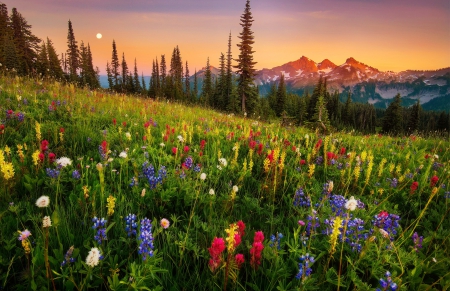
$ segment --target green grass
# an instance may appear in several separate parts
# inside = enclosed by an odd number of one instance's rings
[[[416,136],[396,137],[337,132],[325,137],[304,128],[281,128],[278,123],[270,124],[195,107],[67,86],[51,81],[0,75],[0,124],[4,125],[0,138],[0,286],[5,290],[188,290],[338,290],[375,290],[388,270],[400,290],[444,290],[450,287],[449,197],[450,185],[449,140]],[[144,261],[139,253],[141,218],[152,219],[154,254]],[[235,249],[229,245],[226,229],[241,220],[247,226],[239,244]],[[220,261],[213,273],[209,266],[211,244],[214,238],[224,238],[226,249],[219,255]],[[251,250],[256,231],[263,231],[264,237],[260,266],[252,264]],[[153,166],[157,176],[162,166],[167,173],[154,188],[144,174],[143,164]],[[106,218],[107,240],[96,242],[93,217]],[[298,280],[300,257],[306,253],[314,257],[309,277],[304,273]],[[100,249],[103,257],[95,267],[87,266],[86,259],[92,247]],[[351,239],[360,250],[356,250],[347,242],[342,242],[342,232],[351,230],[355,218],[361,219],[361,229],[343,236]],[[136,214],[137,236],[127,236],[125,216]],[[71,159],[72,164],[60,169],[48,159],[50,153]],[[329,239],[336,214],[344,219],[336,242]],[[382,221],[383,215],[399,216],[398,227],[390,228]],[[295,206],[295,194],[301,188],[310,205]],[[28,255],[18,236],[26,228],[33,234],[24,241],[31,247]],[[361,202],[360,207],[351,212],[343,206],[352,196]],[[38,208],[34,203],[42,194],[50,197],[50,206]],[[61,266],[67,251],[72,245],[75,262]],[[422,247],[415,249],[412,237],[415,232],[423,238]],[[107,197],[115,197],[114,212],[108,215]],[[234,258],[237,253],[244,255],[245,261],[239,269]],[[52,227],[42,228],[43,216],[51,216]],[[167,230],[159,226],[162,217],[171,221]],[[44,160],[34,163],[32,154],[44,153]],[[102,158],[98,147],[105,141],[108,149]],[[50,178],[46,169],[60,170],[58,177]],[[8,179],[6,170],[13,166],[14,176]],[[48,141],[48,150],[41,151],[42,140]],[[317,229],[307,227],[312,220],[318,223]],[[40,124],[41,137],[37,138],[36,123]],[[379,229],[384,227],[389,232],[387,239]],[[279,235],[283,236],[279,243],[270,237]],[[414,181],[418,182],[417,190],[410,190]],[[81,175],[79,179],[72,177],[75,170]],[[201,172],[206,174],[206,180],[199,179]],[[24,113],[23,121],[19,120],[18,112]],[[225,158],[227,165],[222,165],[219,158]],[[434,175],[439,180],[431,185]],[[125,151],[127,158],[118,157]],[[329,192],[331,180],[335,186]]]

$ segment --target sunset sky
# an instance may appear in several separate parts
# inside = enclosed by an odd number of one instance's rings
[[[250,1],[254,22],[252,28],[255,37],[254,54],[257,69],[270,68],[299,59],[303,54],[318,63],[327,58],[339,66],[349,57],[384,71],[400,71],[408,69],[431,70],[450,66],[450,2],[446,0],[254,0]],[[233,58],[238,56],[238,35],[241,31],[240,19],[245,7],[245,0],[42,0],[0,0],[7,5],[9,13],[15,6],[32,27],[32,33],[43,39],[49,37],[54,43],[58,53],[66,52],[68,20],[72,21],[75,37],[78,42],[90,43],[95,65],[104,73],[107,61],[111,60],[112,40],[115,39],[120,57],[124,51],[128,66],[133,68],[134,58],[137,58],[138,71],[150,76],[152,60],[165,54],[168,64],[174,47],[178,44],[183,62],[187,60],[191,74],[205,66],[208,56],[212,66],[218,66],[220,52],[226,53],[229,32],[231,32]],[[95,37],[97,33],[104,35],[100,40]]]

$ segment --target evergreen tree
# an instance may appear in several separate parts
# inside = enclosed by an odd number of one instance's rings
[[[152,67],[152,71],[149,88],[148,95],[148,96],[152,98],[156,98],[156,94],[157,90],[156,83],[158,77],[158,79],[160,78],[156,75],[156,71],[155,62],[153,59]]]
[[[325,85],[321,75],[320,75],[318,83],[313,92],[309,101],[308,108],[308,120],[313,121],[316,110],[316,104],[320,96],[324,97],[325,98],[326,93],[326,85]],[[323,100],[326,104],[326,99]]]
[[[40,76],[44,77],[48,75],[49,73],[49,66],[47,50],[45,42],[43,42],[41,47],[40,52],[38,56],[37,63],[37,72]]]
[[[318,100],[317,101],[314,115],[312,120],[314,125],[315,125],[315,128],[324,133],[329,132],[330,128],[330,123],[326,106],[325,100],[323,96],[319,96]]]
[[[241,112],[251,114],[255,111],[258,101],[258,97],[254,83],[255,70],[254,65],[257,63],[253,61],[253,53],[252,46],[254,43],[254,37],[251,28],[253,20],[252,14],[250,10],[250,0],[247,0],[245,9],[241,19],[242,32],[240,33],[239,37],[241,41],[238,45],[240,52],[238,59],[236,61],[239,63],[235,67],[239,75],[238,84],[238,95],[240,98]]]
[[[284,74],[281,74],[277,92],[276,95],[276,105],[275,110],[276,114],[278,117],[282,116],[282,115],[286,108],[286,100],[287,96],[285,83]]]
[[[129,72],[127,63],[125,57],[124,53],[123,52],[121,66],[122,70],[121,81],[121,92],[126,92],[128,84],[127,82],[128,80],[128,74]]]
[[[106,69],[107,75],[108,85],[111,90],[114,88],[113,80],[113,76],[111,71],[111,67],[108,61],[107,63]]]
[[[51,75],[58,80],[62,80],[64,74],[61,66],[61,62],[58,57],[58,55],[51,40],[47,37],[47,47],[46,45],[47,51],[48,59],[50,75]]]
[[[419,99],[411,108],[407,126],[407,132],[410,133],[416,132],[418,129],[419,124],[420,120],[420,115],[421,107]]]
[[[134,68],[133,82],[134,92],[137,93],[141,93],[142,90],[139,78],[137,66],[137,61],[135,57]]]
[[[301,97],[298,103],[297,117],[297,121],[300,126],[302,126],[307,119],[307,101],[306,97]]]
[[[219,69],[219,74],[216,87],[214,101],[214,107],[219,109],[222,110],[226,110],[227,105],[226,96],[227,92],[226,83],[226,72],[225,61],[225,57],[223,53],[221,53],[221,55],[219,59],[220,64]]]
[[[228,42],[227,60],[226,67],[226,75],[225,92],[224,101],[223,101],[225,109],[227,109],[228,105],[229,105],[231,96],[233,83],[232,72],[232,66],[231,62],[232,62],[231,41],[231,33],[230,31]]]
[[[88,42],[87,51],[87,63],[86,68],[87,66],[89,80],[89,84],[91,88],[98,88],[100,87],[99,74],[99,70],[97,66],[96,69],[94,69],[93,64],[93,59],[92,54],[89,43]]]
[[[166,77],[167,78],[167,70],[166,66],[165,55],[161,55],[160,72],[159,70],[160,82],[158,89],[159,89],[158,92],[159,92],[161,97],[166,97],[167,83]]]
[[[84,43],[82,40],[79,48],[80,54],[80,80],[82,85],[87,85],[88,83],[88,70],[87,66],[88,60],[87,53],[87,49],[84,45]]]
[[[190,78],[188,66],[188,62],[186,60],[185,73],[185,98],[186,100],[190,100],[191,91],[190,86]]]
[[[439,115],[439,117],[437,123],[437,129],[440,131],[449,131],[449,120],[448,116],[445,111],[442,111]]]
[[[10,30],[8,26],[9,21],[8,10],[6,4],[2,3],[0,3],[0,63],[4,63],[4,51],[6,42],[11,35]]]
[[[31,29],[31,25],[29,25],[22,15],[18,12],[16,8],[13,8],[10,20],[11,31],[16,51],[17,56],[19,63],[19,74],[31,74],[36,68],[37,53],[39,49],[39,45],[41,41],[39,38],[32,34]]]
[[[141,71],[141,82],[142,94],[144,94],[144,96],[147,92],[146,85],[143,74]]]
[[[3,36],[4,40],[3,55],[4,53],[3,61],[3,65],[6,69],[16,71],[18,71],[20,66],[19,58],[12,37],[8,35],[4,35],[6,36]]]
[[[206,105],[213,106],[213,100],[212,91],[213,93],[212,86],[212,80],[210,67],[209,58],[208,56],[205,71],[205,76],[203,82],[202,88],[202,92],[200,98],[201,104]]]
[[[192,95],[192,99],[195,104],[197,102],[198,94],[198,86],[197,73],[195,69],[194,78],[194,82]]]
[[[79,49],[74,34],[71,21],[69,19],[68,24],[68,33],[67,40],[68,48],[66,53],[68,64],[68,69],[69,77],[70,81],[77,81],[78,77],[77,72],[80,66],[80,60],[79,62],[80,54]]]
[[[390,104],[386,110],[385,115],[383,119],[382,131],[385,133],[391,133],[395,135],[398,135],[402,133],[403,126],[402,125],[402,113],[401,98],[400,94],[397,94],[394,98],[393,102],[391,103]]]
[[[119,75],[120,77],[119,68],[119,62],[118,57],[115,40],[113,40],[112,46],[112,50],[111,69],[112,77],[114,81],[114,88],[117,90],[119,83]]]
[[[350,116],[351,104],[351,94],[349,91],[342,114],[342,121],[344,125],[350,125],[351,123]]]

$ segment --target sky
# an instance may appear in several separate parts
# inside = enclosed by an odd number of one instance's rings
[[[272,68],[306,56],[318,63],[327,58],[339,66],[350,57],[380,70],[397,72],[409,69],[420,70],[433,70],[450,66],[450,1],[444,0],[251,0],[250,5],[254,21],[252,27],[255,43],[253,47],[255,69]],[[115,40],[120,60],[123,52],[129,68],[133,69],[136,57],[138,70],[145,75],[151,75],[152,61],[164,54],[169,65],[173,49],[178,45],[183,62],[187,61],[191,75],[205,66],[209,56],[211,65],[218,67],[220,54],[227,52],[229,33],[232,37],[232,54],[235,59],[239,53],[237,45],[241,33],[240,18],[244,12],[246,0],[38,0],[0,0],[7,5],[9,13],[14,6],[32,27],[32,32],[42,39],[49,37],[53,42],[58,53],[66,52],[67,48],[68,20],[71,20],[76,40],[90,45],[95,65],[104,75],[107,61],[112,59],[112,41]],[[97,33],[103,34],[101,39],[96,38]]]

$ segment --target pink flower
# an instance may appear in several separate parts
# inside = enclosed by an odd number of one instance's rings
[[[209,261],[209,267],[212,272],[216,272],[214,271],[220,266],[221,260],[221,255],[222,253],[225,249],[226,248],[224,239],[222,238],[216,238],[218,237],[214,238],[211,246],[208,250],[210,254],[211,258]]]
[[[23,230],[25,231],[19,231],[19,235],[20,234],[18,238],[18,240],[22,241],[25,240],[30,236],[31,236],[31,232],[27,229]]]
[[[261,262],[262,250],[263,252],[264,247],[263,243],[262,243],[264,239],[263,231],[259,231],[255,233],[254,237],[254,241],[251,249],[250,250],[250,257],[251,255],[250,261],[250,265],[255,269],[257,269]]]
[[[175,156],[177,153],[177,148],[175,147],[172,148],[172,152]]]
[[[164,218],[162,219],[161,219],[160,223],[161,227],[164,227],[162,228],[167,229],[170,225],[170,221],[168,219]]]
[[[41,151],[45,152],[46,150],[47,152],[48,148],[49,142],[47,140],[43,140],[41,143]]]
[[[432,177],[430,183],[431,181],[430,186],[433,187],[434,187],[438,181],[440,179],[436,176],[434,176]]]
[[[49,153],[48,157],[49,163],[53,163],[55,161],[56,155],[53,153]]]
[[[185,153],[189,152],[189,146],[184,146],[184,148],[183,149]]]
[[[243,237],[245,234],[245,227],[246,229],[245,223],[241,220],[237,222],[238,230],[240,236]]]
[[[238,267],[238,269],[240,269],[242,265],[245,261],[244,255],[242,254],[236,254],[235,259],[236,263]]]

